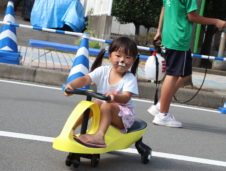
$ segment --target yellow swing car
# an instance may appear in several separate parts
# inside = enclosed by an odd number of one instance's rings
[[[125,149],[129,147],[134,144],[141,156],[141,160],[144,164],[148,163],[151,157],[151,148],[146,145],[142,143],[142,137],[144,133],[147,128],[147,123],[141,120],[136,120],[132,126],[126,134],[122,133],[116,128],[112,126],[109,127],[105,136],[106,148],[95,148],[86,146],[80,143],[74,139],[73,132],[73,128],[75,124],[82,118],[82,122],[80,134],[94,134],[97,130],[99,125],[100,117],[100,111],[98,105],[91,101],[93,97],[102,100],[109,101],[110,98],[99,93],[89,90],[78,89],[72,90],[67,89],[66,92],[73,94],[83,95],[87,96],[87,100],[79,103],[72,112],[66,122],[59,136],[54,139],[53,144],[53,148],[61,151],[70,152],[65,162],[66,165],[69,166],[73,165],[75,168],[79,166],[81,157],[91,159],[91,166],[95,168],[98,164],[100,159],[100,154],[118,150]],[[92,111],[92,120],[88,129],[87,130],[88,124],[89,116]],[[78,136],[79,134],[75,135]]]

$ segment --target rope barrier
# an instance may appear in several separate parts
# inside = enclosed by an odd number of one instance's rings
[[[16,27],[25,28],[35,30],[47,32],[61,34],[69,35],[74,36],[85,38],[87,38],[89,40],[103,43],[107,43],[108,44],[113,42],[109,40],[107,40],[101,39],[93,37],[91,37],[87,34],[85,33],[73,32],[60,30],[54,29],[45,28],[33,26],[21,24],[12,23],[1,21],[0,20],[0,24],[5,25]],[[204,59],[217,60],[222,61],[226,61],[226,58],[222,57],[209,56],[205,55],[197,54],[192,54],[192,57],[197,58]],[[138,49],[148,51],[152,51],[155,49],[153,48],[141,46],[137,46]]]

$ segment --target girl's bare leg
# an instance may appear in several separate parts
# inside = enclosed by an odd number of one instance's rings
[[[101,113],[101,118],[99,127],[96,133],[94,134],[90,134],[80,135],[80,137],[79,138],[84,140],[87,142],[95,144],[105,144],[104,137],[105,133],[106,133],[108,128],[111,124],[115,126],[120,129],[123,129],[124,127],[121,117],[118,116],[118,114],[120,110],[117,104],[111,103],[102,103],[100,107]]]

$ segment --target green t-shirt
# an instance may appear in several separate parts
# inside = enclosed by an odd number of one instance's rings
[[[163,28],[162,35],[162,43],[165,47],[170,49],[182,51],[186,51],[189,50],[192,36],[192,22],[188,21],[187,14],[198,9],[197,8],[196,0],[163,0],[164,12]]]

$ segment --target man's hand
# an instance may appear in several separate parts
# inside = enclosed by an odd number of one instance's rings
[[[157,32],[155,36],[154,35],[154,39],[155,43],[160,45],[162,40],[161,36],[161,32]]]
[[[221,29],[226,28],[226,21],[218,19],[215,25],[219,30],[223,30]]]

